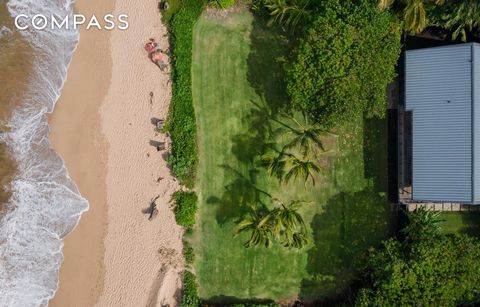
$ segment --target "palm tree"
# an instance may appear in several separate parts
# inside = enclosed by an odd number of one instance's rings
[[[245,232],[249,232],[251,233],[250,237],[248,241],[244,243],[244,247],[250,247],[259,245],[263,245],[267,247],[271,246],[272,242],[275,237],[273,230],[272,216],[268,213],[269,214],[260,214],[256,209],[252,207],[250,212],[246,215],[244,219],[240,221],[237,227],[236,234],[239,234]]]
[[[282,200],[276,198],[272,198],[272,201],[277,207],[271,211],[272,219],[275,225],[274,229],[277,234],[281,234],[281,243],[286,247],[301,248],[310,242],[307,233],[306,226],[302,216],[298,212],[299,208],[306,202],[293,200],[289,204],[285,204]]]
[[[320,167],[312,161],[305,157],[301,159],[292,154],[284,154],[288,157],[285,164],[285,174],[283,177],[284,182],[288,183],[292,178],[296,180],[299,178],[303,179],[305,184],[307,183],[308,179],[312,179],[312,184],[315,185],[314,173],[320,173]]]
[[[286,163],[284,155],[279,152],[269,151],[260,158],[260,165],[267,168],[267,172],[270,176],[275,177],[280,181],[282,181],[285,170]]]
[[[452,39],[455,40],[459,37],[465,43],[467,38],[467,33],[479,28],[480,24],[480,3],[477,1],[473,1],[467,0],[455,5],[455,12],[453,16],[447,16],[449,17],[445,24],[445,28],[452,30]]]
[[[269,152],[262,156],[260,161],[260,165],[266,167],[269,175],[276,178],[281,182],[289,183],[293,179],[298,180],[296,179],[303,178],[305,185],[310,178],[315,186],[315,178],[314,180],[315,173],[320,173],[320,167],[307,156],[301,159],[289,152],[281,151],[283,152]]]
[[[288,204],[286,204],[281,200],[277,198],[272,198],[272,203],[277,207],[270,212],[274,218],[273,220],[277,223],[279,223],[283,226],[285,230],[293,230],[299,227],[306,227],[302,217],[298,212],[299,208],[306,202],[296,200],[292,201]]]
[[[388,9],[392,6],[395,1],[396,0],[379,0],[378,4],[378,8],[382,11]]]
[[[286,236],[283,242],[283,245],[288,248],[295,248],[299,249],[305,246],[310,243],[310,240],[305,230],[300,232],[296,232],[290,235]]]
[[[295,124],[295,128],[282,122],[278,121],[282,126],[275,131],[276,133],[281,135],[287,139],[287,143],[284,147],[284,149],[299,149],[303,156],[319,153],[317,149],[320,149],[322,153],[328,153],[331,151],[326,151],[320,136],[324,135],[328,135],[337,137],[338,136],[322,128],[322,126],[318,124],[313,124],[309,122],[308,117],[304,114],[302,114],[303,118],[303,123],[301,123],[293,116],[288,116]]]
[[[423,31],[428,24],[428,21],[426,9],[426,5],[443,5],[446,0],[402,0],[403,8],[403,17],[405,30],[412,33],[419,33]],[[379,0],[378,5],[381,10],[384,10],[389,8],[394,4],[395,0]]]
[[[272,17],[272,21],[285,26],[289,27],[294,28],[309,17],[311,12],[309,5],[310,0],[267,0],[265,5],[269,10]]]
[[[254,207],[251,207],[251,211],[246,215],[244,219],[240,221],[237,227],[236,234],[246,232],[250,232],[250,237],[244,244],[245,247],[249,247],[263,245],[270,248],[274,240],[278,240],[286,247],[300,248],[306,245],[309,241],[305,224],[303,219],[298,210],[304,202],[300,201],[293,201],[287,204],[276,198],[270,198],[275,207],[261,215]]]

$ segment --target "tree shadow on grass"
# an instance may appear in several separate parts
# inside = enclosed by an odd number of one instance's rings
[[[388,164],[387,159],[387,122],[385,118],[364,118],[363,123],[363,144],[364,166],[364,171],[365,177],[373,180],[373,189],[377,192],[387,192],[387,181],[388,176],[387,167]]]
[[[261,299],[248,299],[248,300],[230,296],[218,295],[220,296],[215,296],[208,299],[208,300],[204,301],[206,304],[207,302],[209,306],[245,306],[266,305],[264,306],[275,303],[271,300]]]
[[[460,233],[465,234],[479,238],[480,238],[480,213],[476,212],[471,212],[465,213],[467,212],[463,213],[462,212],[462,217],[463,225],[465,225],[461,227],[459,231]]]
[[[248,114],[245,115],[242,120],[250,125],[249,126],[244,133],[239,133],[232,138],[232,153],[242,163],[253,166],[255,161],[256,157],[261,156],[264,152],[266,148],[266,144],[269,137],[272,133],[271,118],[271,112],[268,106],[262,101],[261,103],[257,103],[252,100],[250,102],[252,106]]]
[[[207,199],[207,203],[217,205],[216,216],[217,222],[221,225],[230,220],[239,218],[249,211],[249,205],[254,205],[261,210],[266,208],[264,201],[265,197],[270,197],[269,193],[261,189],[256,186],[257,180],[258,170],[254,168],[250,169],[247,176],[227,165],[220,165],[229,176],[234,178],[231,182],[224,187],[224,192],[220,197],[212,196]]]
[[[288,37],[275,27],[267,26],[267,20],[256,16],[253,20],[252,29],[250,34],[251,48],[247,61],[248,68],[247,77],[251,87],[254,89],[258,96],[263,98],[274,115],[279,110],[286,107],[288,101],[288,97],[285,90],[286,86],[284,76],[284,65],[289,54],[291,43]]]
[[[375,192],[372,186],[361,191],[352,193],[343,192],[334,196],[328,201],[325,212],[315,215],[310,226],[313,231],[314,246],[308,252],[307,270],[309,277],[303,280],[301,286],[301,297],[310,300],[335,297],[345,292],[364,263],[364,257],[369,247],[379,245],[382,240],[388,237],[391,214],[385,195]]]

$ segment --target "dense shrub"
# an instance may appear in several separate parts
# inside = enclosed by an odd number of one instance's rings
[[[352,1],[333,0],[324,2],[323,7],[316,12],[313,23],[307,30],[296,52],[295,60],[287,69],[287,89],[294,107],[307,112],[313,119],[326,127],[330,127],[337,123],[365,113],[370,117],[384,114],[386,107],[386,88],[395,76],[395,68],[400,52],[400,28],[389,12],[382,12],[377,9],[375,1],[366,0]]]
[[[184,241],[183,244],[183,254],[185,261],[187,264],[191,264],[193,263],[195,258],[194,251],[193,247],[186,241]]]
[[[195,218],[198,206],[197,205],[197,197],[195,192],[176,191],[172,196],[172,197],[176,204],[174,211],[177,224],[178,224],[184,227],[189,228],[193,227],[195,223]]]
[[[191,86],[192,46],[193,42],[193,28],[195,23],[202,11],[203,7],[203,1],[199,0],[191,0],[187,1],[183,1],[183,5],[170,21],[169,26],[173,68],[172,73],[172,96],[166,129],[170,133],[172,141],[172,149],[168,159],[169,164],[173,172],[180,182],[189,187],[193,186],[195,175],[195,170],[197,159],[196,134],[196,125]]]
[[[183,289],[182,294],[181,307],[198,307],[200,303],[200,301],[198,295],[198,287],[196,281],[195,275],[189,271],[185,271],[183,274]]]
[[[232,6],[236,3],[236,0],[212,0],[210,3],[218,7],[223,9],[228,8]]]
[[[403,231],[407,238],[402,242],[393,237],[384,243],[383,247],[377,250],[372,250],[369,258],[367,274],[368,278],[362,285],[371,284],[368,288],[361,289],[357,301],[357,306],[453,306],[474,303],[480,301],[480,240],[464,235],[442,234],[437,225],[439,220],[432,214],[428,214],[424,211],[419,213],[415,218],[411,212],[409,219],[409,225]]]

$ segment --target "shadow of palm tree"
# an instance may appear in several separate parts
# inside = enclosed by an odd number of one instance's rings
[[[234,178],[231,182],[224,187],[224,192],[220,197],[212,196],[207,199],[207,204],[214,204],[218,206],[216,213],[216,218],[219,224],[223,224],[229,220],[241,218],[249,209],[249,205],[255,205],[258,209],[263,210],[267,208],[264,202],[265,197],[271,197],[269,193],[257,187],[256,182],[257,182],[256,178],[258,174],[258,170],[253,168],[248,171],[248,175],[244,175],[239,171],[227,165],[220,165],[230,176]]]
[[[255,160],[255,158],[261,155],[265,152],[266,143],[272,133],[271,116],[271,111],[264,101],[257,103],[252,100],[250,100],[252,107],[247,115],[244,116],[242,120],[244,122],[249,123],[249,127],[247,128],[246,132],[235,135],[232,139],[233,144],[232,149],[232,153],[240,162],[252,164]]]
[[[258,96],[264,98],[271,111],[274,115],[281,109],[286,108],[288,100],[287,94],[285,90],[286,86],[285,79],[284,66],[289,57],[292,44],[292,38],[278,28],[267,25],[268,21],[262,18],[255,18],[252,25],[252,30],[250,34],[251,47],[249,56],[247,62],[248,67],[247,78],[252,88],[254,88]]]

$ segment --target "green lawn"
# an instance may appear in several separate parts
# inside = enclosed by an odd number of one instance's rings
[[[441,224],[441,230],[447,233],[467,234],[476,236],[480,238],[480,213],[474,212],[443,212],[440,217],[443,221]]]
[[[326,140],[337,153],[321,162],[326,170],[316,180],[316,186],[300,183],[280,186],[277,180],[268,177],[264,169],[257,167],[255,162],[268,140],[268,132],[272,124],[265,114],[274,113],[286,101],[281,66],[289,49],[288,41],[264,26],[245,10],[216,16],[203,14],[195,27],[192,75],[194,103],[197,121],[199,158],[196,189],[198,193],[200,209],[197,225],[190,238],[197,256],[194,265],[200,287],[200,298],[218,302],[261,299],[283,300],[300,296],[306,299],[329,297],[342,292],[354,276],[362,255],[370,246],[375,245],[388,236],[391,229],[391,214],[386,199],[386,124],[384,120],[352,119],[348,125],[337,128],[338,141]],[[234,237],[235,222],[246,212],[246,203],[265,202],[264,190],[287,201],[293,199],[313,202],[300,211],[312,230],[313,244],[301,250],[288,250],[277,245],[269,249],[261,247],[247,249],[242,246],[246,236]]]

